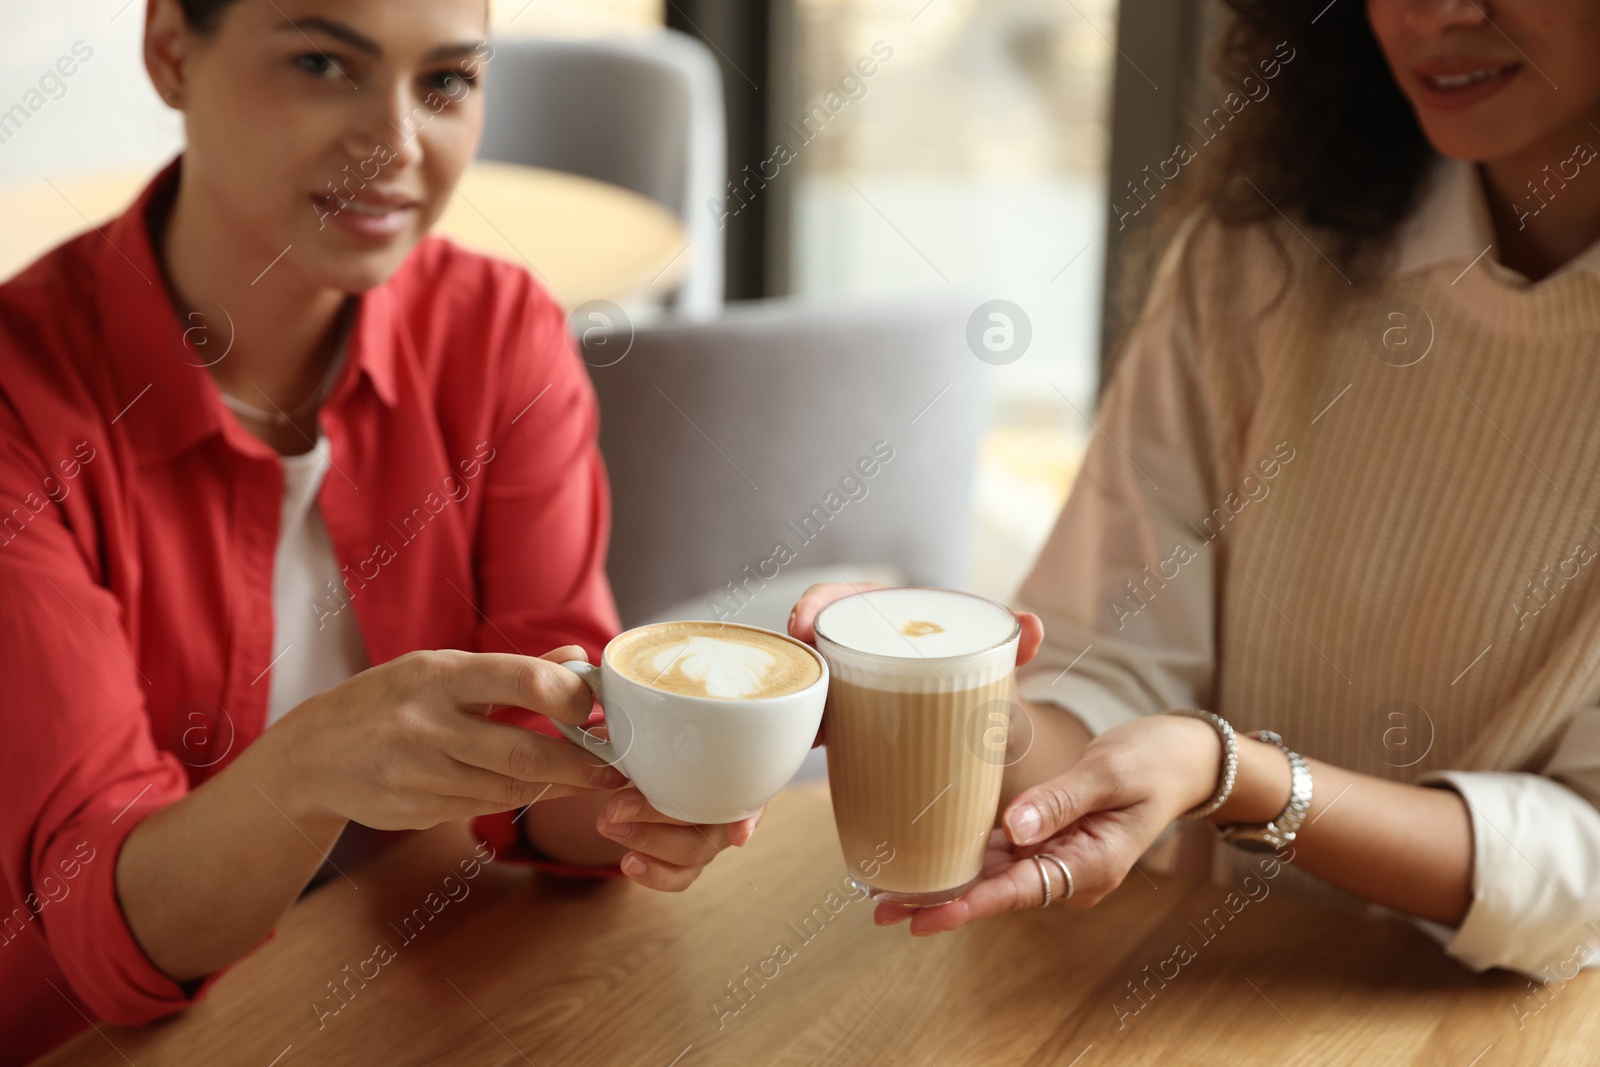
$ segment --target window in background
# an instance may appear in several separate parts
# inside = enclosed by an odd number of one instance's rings
[[[989,370],[991,423],[980,457],[972,589],[1001,599],[1010,596],[1049,529],[1081,458],[1095,395],[1105,218],[1107,138],[1116,13],[1112,0],[795,0],[799,87],[796,122],[868,56],[878,61],[874,75],[842,85],[847,102],[797,154],[790,287],[800,296],[851,297],[941,293],[974,306],[996,297],[1020,305],[1032,324],[1032,343],[1020,361]]]
[[[87,0],[71,3],[26,3],[4,0],[0,41],[0,184],[8,185],[104,171],[150,170],[177,151],[182,139],[181,119],[157,99],[141,60],[144,4],[133,0]],[[58,66],[63,57],[73,62]]]

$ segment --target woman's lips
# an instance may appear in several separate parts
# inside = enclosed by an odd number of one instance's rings
[[[1461,61],[1446,61],[1417,67],[1413,71],[1413,79],[1419,95],[1426,104],[1437,110],[1458,110],[1476,104],[1501,90],[1521,71],[1522,63],[1476,63]]]
[[[360,201],[342,201],[338,198],[326,195],[313,195],[311,199],[316,207],[322,226],[333,225],[350,235],[369,240],[384,241],[399,235],[410,222],[417,205],[413,203],[393,204],[364,203]]]

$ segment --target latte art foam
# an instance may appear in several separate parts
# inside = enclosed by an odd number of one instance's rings
[[[914,661],[974,654],[1001,645],[1016,635],[1018,622],[1007,608],[976,596],[949,590],[920,588],[895,588],[874,590],[834,602],[824,609],[817,619],[817,631],[841,646],[867,655]]]
[[[652,688],[680,694],[730,700],[754,700],[797,692],[821,678],[821,667],[809,651],[769,632],[745,626],[688,622],[647,627],[619,638],[607,652],[615,668],[630,679]]]
[[[724,698],[748,698],[762,689],[778,661],[770,652],[741,642],[696,635],[681,644],[667,646],[656,652],[651,661],[659,677],[675,669],[687,677],[702,684],[707,695]]]

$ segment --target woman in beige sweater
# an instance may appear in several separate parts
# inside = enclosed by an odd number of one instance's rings
[[[1176,820],[1216,825],[1186,825],[1166,853],[1178,867],[1238,880],[1278,853],[1285,885],[1331,900],[1375,903],[1417,918],[1464,964],[1564,976],[1600,954],[1600,565],[1600,246],[1600,6],[1590,0],[1552,0],[1536,6],[1476,0],[1369,0],[1368,4],[1234,0],[1218,106],[1170,160],[1154,161],[1117,216],[1176,205],[1183,188],[1163,188],[1174,166],[1194,165],[1201,206],[1185,212],[1098,413],[1095,438],[1062,516],[1017,599],[1043,619],[1044,646],[1019,676],[1032,728],[981,881],[960,900],[913,914],[911,932],[926,935],[1047,899],[1097,903]],[[798,607],[792,628],[801,635],[836,589],[817,588]],[[1225,724],[1281,734],[1281,744],[1234,734]],[[1043,850],[1066,862],[1072,885],[1056,865],[1026,861]],[[880,923],[912,914],[883,903]],[[1205,708],[1222,719],[1163,712]]]

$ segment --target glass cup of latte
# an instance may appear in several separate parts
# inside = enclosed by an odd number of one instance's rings
[[[1020,626],[1010,609],[975,595],[940,589],[901,588],[869,590],[831,603],[816,618],[816,643],[832,674],[825,715],[828,775],[837,828],[850,877],[873,898],[913,906],[930,906],[955,900],[978,880],[997,810],[1002,778]]]
[[[555,720],[554,725],[570,740],[623,772],[660,813],[697,824],[733,823],[756,813],[794,776],[815,741],[828,688],[827,664],[813,648],[786,635],[741,624],[686,621],[644,625],[611,639],[597,665],[578,660],[563,664],[584,679],[605,712],[607,739]]]

